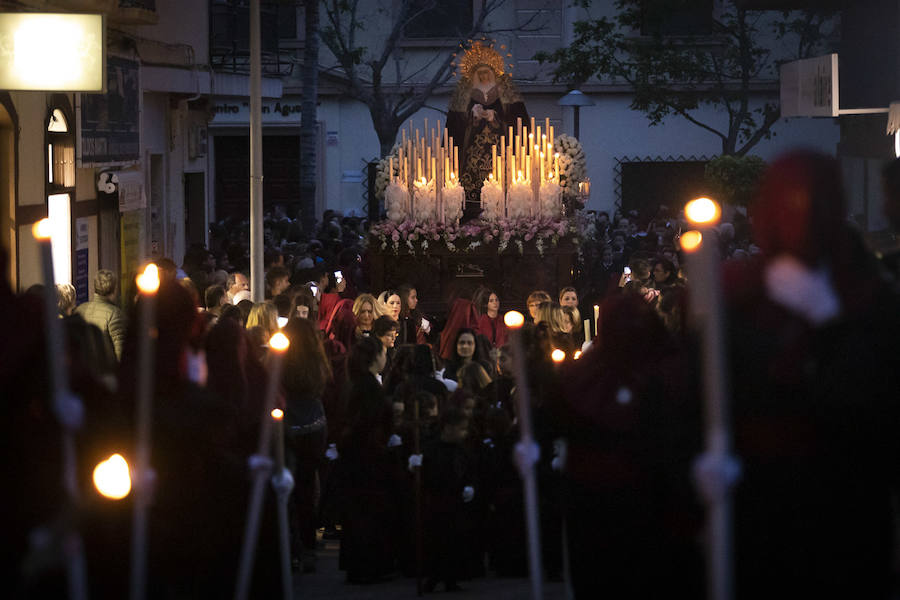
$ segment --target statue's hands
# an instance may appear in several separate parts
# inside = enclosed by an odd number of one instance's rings
[[[483,118],[489,122],[495,121],[496,113],[493,109],[489,109],[485,110],[482,110],[481,114]]]
[[[472,108],[472,113],[475,118],[478,119],[484,118],[484,110],[482,104],[475,104]]]

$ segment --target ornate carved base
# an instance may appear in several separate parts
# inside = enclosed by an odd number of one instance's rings
[[[544,289],[554,298],[561,287],[571,285],[577,250],[571,242],[564,242],[555,248],[546,248],[542,256],[532,244],[525,244],[523,254],[513,244],[500,254],[496,244],[483,245],[468,252],[452,252],[442,245],[431,246],[427,252],[413,255],[403,250],[398,254],[370,248],[371,278],[373,289],[378,291],[404,283],[411,283],[416,287],[421,309],[428,314],[444,314],[453,298],[460,297],[471,297],[472,292],[481,285],[489,287],[499,294],[501,301],[501,310],[526,310],[526,297],[533,290]]]

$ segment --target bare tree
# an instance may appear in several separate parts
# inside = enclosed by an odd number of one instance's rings
[[[341,74],[345,93],[362,102],[368,107],[379,142],[382,156],[389,153],[395,142],[398,130],[408,119],[425,106],[432,95],[453,77],[453,50],[437,51],[427,64],[410,73],[403,73],[401,66],[401,45],[406,27],[416,19],[427,14],[438,6],[439,0],[401,0],[392,4],[390,29],[386,33],[382,48],[370,48],[360,45],[360,34],[366,27],[360,16],[360,0],[324,0],[326,25],[322,29],[322,39],[337,61],[336,70]],[[505,4],[507,0],[480,0],[475,11],[471,28],[460,37],[460,43],[476,38],[517,31],[539,31],[541,27],[537,22],[537,13],[520,26],[509,28],[492,28],[488,26],[491,17]],[[395,77],[388,77],[391,67],[396,69]],[[429,71],[431,76],[416,79]]]

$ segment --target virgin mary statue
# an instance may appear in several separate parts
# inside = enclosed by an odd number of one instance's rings
[[[448,132],[460,149],[460,182],[466,193],[466,218],[472,218],[480,212],[480,192],[484,181],[492,171],[492,146],[499,145],[510,127],[516,125],[517,118],[522,117],[523,123],[528,121],[528,114],[499,53],[490,46],[475,42],[458,61],[459,81],[449,107],[447,121]]]

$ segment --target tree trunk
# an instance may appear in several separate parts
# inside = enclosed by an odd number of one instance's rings
[[[317,112],[319,37],[319,0],[305,0],[305,21],[304,56],[302,71],[302,79],[303,93],[301,109],[300,154],[301,159],[300,172],[300,195],[301,221],[304,232],[309,235],[314,234],[317,216],[316,211],[316,197],[318,133]]]

